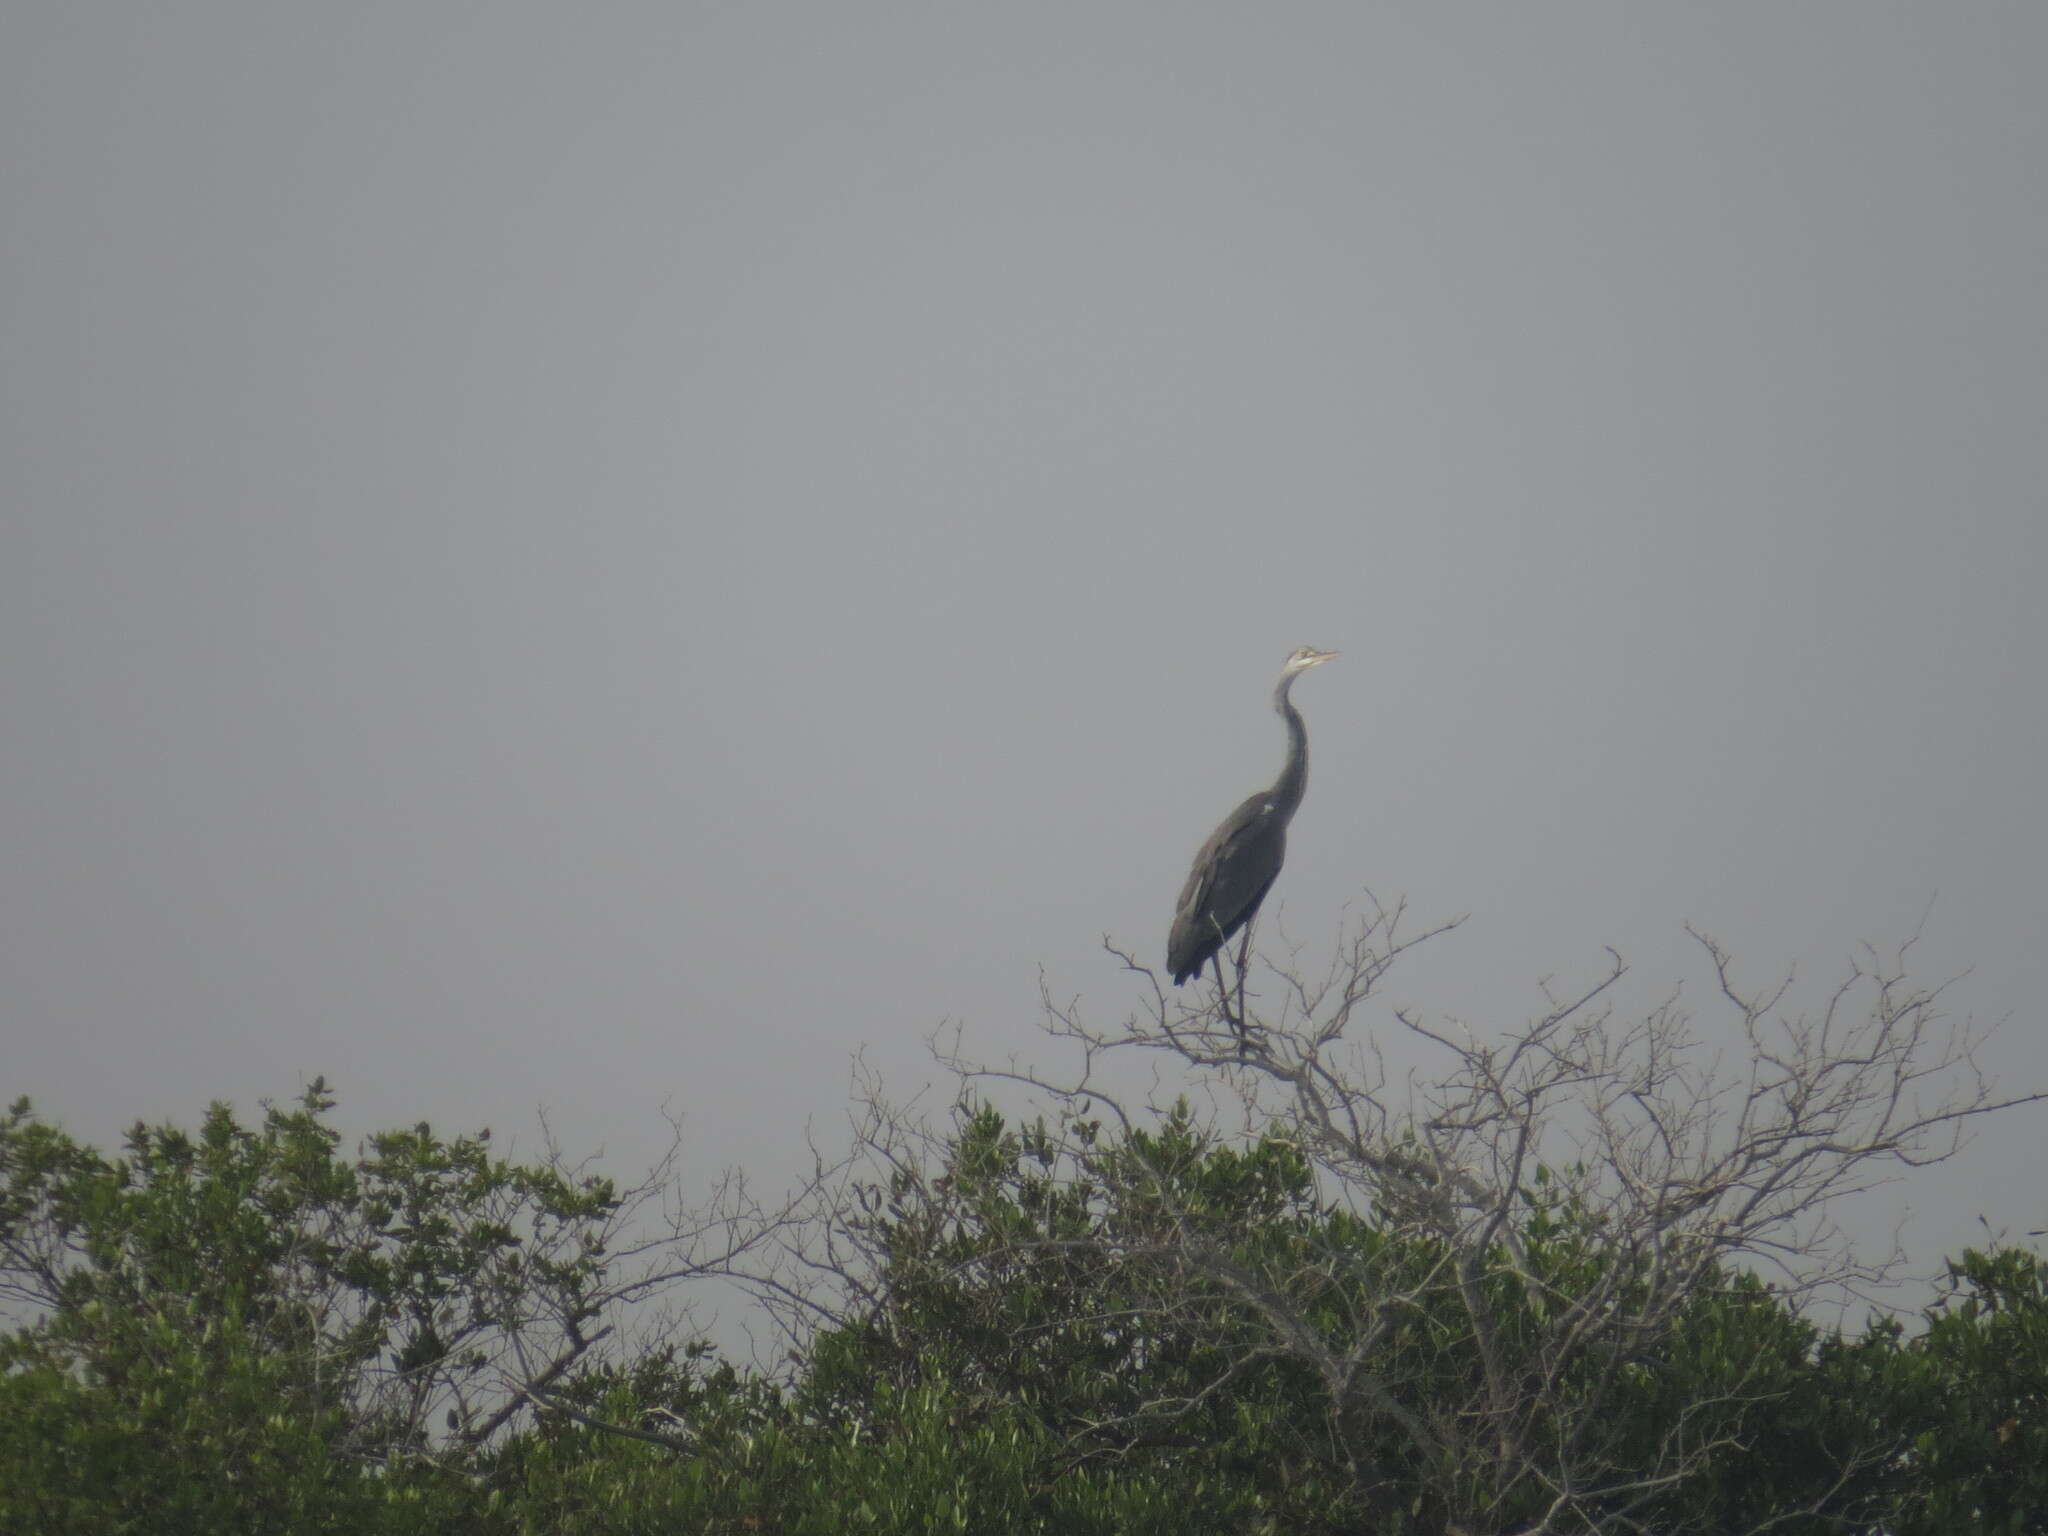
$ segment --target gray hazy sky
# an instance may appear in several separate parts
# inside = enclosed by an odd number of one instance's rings
[[[1990,1060],[2014,1088],[2045,1082],[2043,585],[2048,545],[2048,6],[1858,3],[1783,5],[8,5],[0,15],[0,960],[7,1009],[1,1081],[88,1134],[332,1079],[356,1128],[415,1119],[526,1132],[543,1104],[568,1145],[630,1157],[682,1110],[697,1157],[774,1168],[841,1105],[855,1047],[905,1085],[930,1077],[921,1039],[950,1018],[989,1054],[1034,1053],[1038,977],[1112,1015],[1131,993],[1096,947],[1105,930],[1156,953],[1191,850],[1280,755],[1265,689],[1299,642],[1347,653],[1301,685],[1316,765],[1278,896],[1291,928],[1320,943],[1362,886],[1471,923],[1399,978],[1399,999],[1500,1028],[1619,947],[1640,1003],[1704,980],[1681,923],[1719,934],[1758,979],[1795,961],[1820,986],[1859,939],[1901,939],[1931,906],[1921,956],[1965,1012],[2012,1017]],[[2037,1115],[1905,1193],[1934,1243],[1968,1241],[1971,1217],[2041,1226]]]

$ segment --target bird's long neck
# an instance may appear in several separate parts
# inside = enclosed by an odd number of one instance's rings
[[[1305,795],[1308,760],[1306,729],[1302,717],[1291,703],[1290,690],[1297,673],[1290,672],[1282,677],[1276,686],[1273,697],[1274,708],[1281,715],[1288,734],[1288,754],[1282,770],[1270,791],[1274,810],[1284,821],[1292,816]]]

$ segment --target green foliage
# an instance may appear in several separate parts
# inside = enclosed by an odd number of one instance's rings
[[[1501,1249],[1472,1262],[1360,1213],[1318,1205],[1306,1161],[1284,1140],[1221,1144],[1197,1132],[1185,1111],[1113,1144],[1085,1134],[1059,1154],[1042,1124],[1013,1127],[985,1107],[965,1116],[943,1170],[902,1170],[873,1200],[869,1232],[883,1253],[880,1308],[816,1341],[799,1401],[822,1413],[872,1418],[886,1397],[942,1381],[970,1415],[1027,1414],[1066,1465],[1108,1466],[1198,1487],[1285,1530],[1515,1530],[1550,1520],[1555,1529],[1828,1532],[1906,1528],[1905,1510],[1934,1521],[1910,1529],[2042,1530],[2039,1393],[2048,1389],[2039,1268],[2031,1258],[1969,1259],[1956,1272],[1977,1298],[1950,1302],[1919,1340],[1882,1321],[1857,1338],[1823,1334],[1755,1277],[1704,1268],[1672,1317],[1650,1315],[1645,1255],[1621,1250],[1539,1170],[1531,1183],[1513,1263]],[[1464,1428],[1483,1418],[1503,1377],[1516,1400],[1508,1432],[1556,1459],[1501,1460]],[[1929,1412],[1934,1382],[1943,1400],[1974,1393],[1970,1413]],[[1597,1332],[1595,1308],[1632,1324]]]
[[[1891,1420],[1910,1436],[1910,1450],[1900,1458],[1900,1479],[1912,1488],[1896,1527],[1902,1536],[1931,1536],[1935,1532],[2009,1536],[2048,1532],[2048,1264],[2031,1252],[2007,1247],[1987,1253],[1971,1250],[1949,1265],[1949,1293],[1928,1313],[1926,1333],[1906,1351],[1906,1368],[1889,1404]]]
[[[884,1252],[884,1308],[815,1342],[802,1400],[820,1416],[870,1417],[881,1399],[942,1379],[975,1413],[1023,1415],[1058,1450],[1059,1466],[1187,1467],[1192,1456],[1206,1459],[1197,1480],[1228,1503],[1286,1488],[1297,1514],[1327,1501],[1299,1441],[1321,1431],[1299,1369],[1276,1357],[1244,1369],[1239,1357],[1256,1346],[1242,1308],[1216,1281],[1180,1271],[1167,1256],[1190,1228],[1251,1264],[1256,1248],[1287,1247],[1291,1226],[1314,1217],[1306,1165],[1293,1149],[1271,1140],[1239,1150],[1208,1145],[1183,1112],[1072,1167],[1063,1165],[1042,1125],[1013,1130],[991,1109],[966,1118],[946,1165],[928,1184],[906,1171],[879,1198],[872,1234]]]
[[[611,1187],[490,1159],[483,1136],[442,1141],[425,1126],[379,1136],[353,1161],[339,1156],[325,1086],[316,1081],[294,1109],[268,1108],[260,1127],[244,1128],[224,1104],[210,1108],[198,1133],[136,1125],[118,1159],[79,1145],[18,1101],[0,1125],[0,1285],[28,1316],[0,1345],[0,1447],[7,1465],[30,1473],[0,1480],[0,1529],[316,1529],[335,1519],[352,1528],[397,1493],[389,1469],[430,1448],[429,1415],[440,1407],[459,1432],[482,1403],[495,1361],[526,1315],[544,1304],[556,1320],[553,1348],[596,1315],[603,1256],[576,1236],[611,1209]]]
[[[1242,1506],[1182,1480],[1109,1467],[1070,1467],[1030,1416],[976,1399],[938,1378],[907,1389],[881,1383],[861,1413],[819,1417],[799,1401],[723,1369],[706,1377],[642,1370],[588,1376],[572,1394],[582,1407],[608,1422],[681,1434],[673,1450],[557,1418],[507,1444],[494,1458],[489,1483],[531,1530],[778,1532],[793,1536],[1002,1531],[1146,1536],[1243,1530]]]
[[[1324,1204],[1300,1150],[1274,1136],[1227,1143],[1179,1112],[1122,1137],[967,1112],[936,1166],[901,1163],[839,1234],[875,1262],[855,1278],[873,1303],[817,1335],[785,1381],[737,1371],[703,1346],[595,1350],[618,1289],[608,1270],[614,1186],[490,1157],[487,1135],[445,1139],[418,1125],[342,1154],[321,1085],[250,1127],[215,1105],[195,1132],[137,1126],[116,1158],[77,1143],[18,1104],[0,1123],[0,1284],[17,1322],[0,1340],[0,1532],[458,1531],[484,1536],[587,1532],[1205,1533],[1560,1529],[2014,1535],[2048,1531],[2048,1266],[2021,1250],[1965,1254],[1922,1331],[1879,1320],[1853,1336],[1821,1332],[1755,1278],[1703,1269],[1676,1312],[1628,1330],[1594,1327],[1648,1297],[1646,1264],[1536,1172],[1513,1244],[1456,1253],[1403,1231],[1385,1213]],[[1472,1425],[1555,1449],[1579,1490],[1486,1453]],[[538,1416],[502,1391],[513,1370],[550,1379]],[[1506,1380],[1515,1413],[1491,1420]]]

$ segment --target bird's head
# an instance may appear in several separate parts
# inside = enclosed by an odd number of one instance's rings
[[[1283,677],[1290,678],[1301,672],[1337,657],[1342,653],[1332,650],[1322,650],[1309,646],[1303,646],[1293,653],[1283,670]]]

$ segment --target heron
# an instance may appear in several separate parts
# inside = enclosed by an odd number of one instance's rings
[[[1167,947],[1167,965],[1176,986],[1186,983],[1213,961],[1226,1017],[1242,1039],[1242,986],[1249,953],[1251,922],[1278,875],[1284,859],[1287,827],[1304,798],[1307,774],[1307,738],[1303,719],[1290,700],[1291,687],[1302,673],[1335,657],[1340,653],[1303,646],[1289,658],[1276,683],[1271,699],[1287,730],[1288,748],[1285,764],[1271,787],[1254,793],[1228,815],[1198,851],[1177,903]],[[1237,1017],[1231,1017],[1218,952],[1242,928],[1246,935],[1237,960],[1240,994]]]

